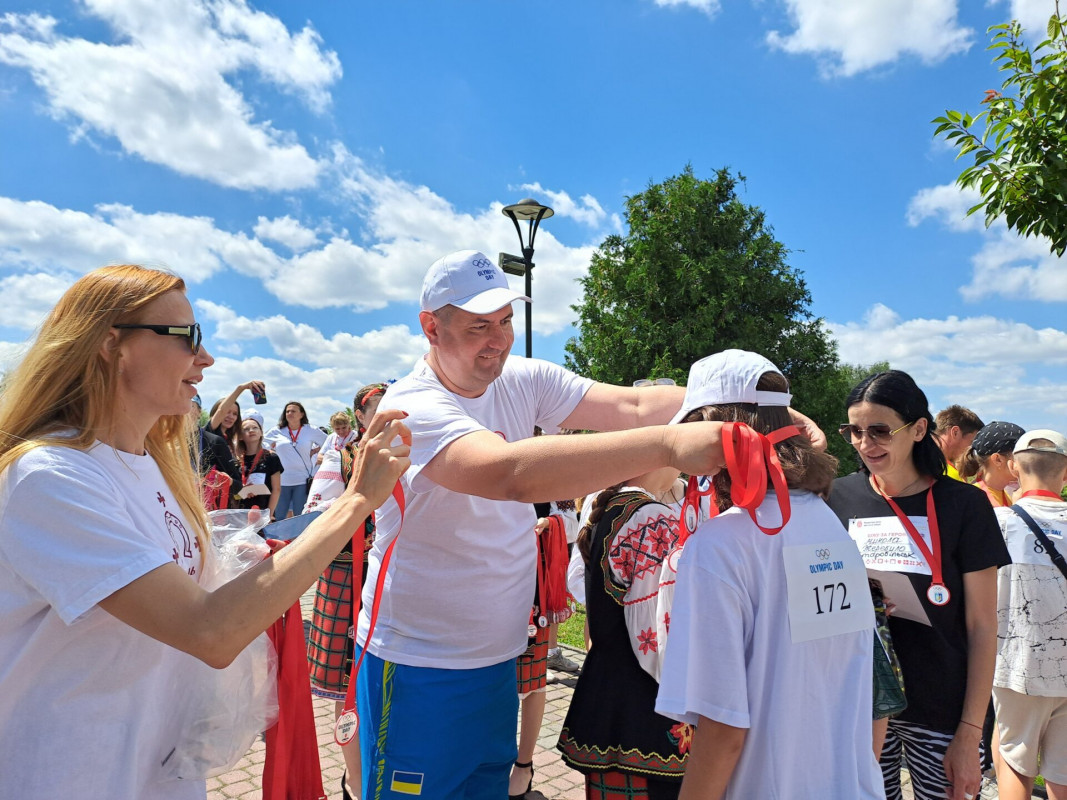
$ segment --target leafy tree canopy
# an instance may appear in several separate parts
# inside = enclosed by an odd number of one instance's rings
[[[844,401],[855,375],[837,361],[836,346],[820,320],[810,314],[811,297],[801,274],[787,263],[788,249],[775,239],[762,209],[739,201],[736,189],[743,177],[720,168],[712,180],[697,179],[689,165],[682,172],[627,199],[628,234],[608,236],[593,255],[588,275],[581,279],[585,297],[576,309],[579,333],[566,344],[568,368],[599,381],[629,386],[635,379],[669,377],[684,385],[690,364],[709,354],[734,347],[761,353],[777,365],[792,382],[795,406],[811,417],[827,432],[831,450],[852,470],[851,448],[833,433],[844,418]]]
[[[959,150],[958,158],[968,157],[974,161],[956,178],[959,186],[979,190],[982,200],[968,211],[969,215],[983,209],[987,226],[1001,216],[1010,228],[1021,234],[1044,236],[1050,241],[1052,252],[1062,256],[1067,248],[1067,17],[1060,16],[1059,0],[1049,21],[1046,38],[1033,53],[1024,42],[1018,21],[990,27],[993,52],[1000,71],[1006,74],[1000,91],[986,90],[983,111],[975,116],[959,111],[946,111],[945,116],[934,118],[935,136],[942,136]]]

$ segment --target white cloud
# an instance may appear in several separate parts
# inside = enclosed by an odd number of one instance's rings
[[[1046,30],[1049,19],[1055,12],[1055,3],[1051,0],[1010,0],[1009,7],[1010,18],[1018,20],[1024,29],[1024,36],[1028,45],[1033,47],[1046,38]],[[1003,5],[1003,0],[996,0],[999,4]]]
[[[421,331],[414,332],[405,325],[391,325],[357,335],[340,331],[328,337],[311,325],[293,322],[281,316],[252,318],[240,315],[227,306],[203,299],[194,301],[199,320],[214,324],[214,334],[205,334],[205,346],[212,352],[226,352],[229,357],[220,357],[206,373],[201,393],[207,406],[231,391],[233,387],[253,379],[266,382],[269,402],[264,413],[266,418],[277,417],[285,402],[296,399],[305,404],[313,424],[327,425],[328,415],[351,404],[355,390],[368,383],[402,377],[428,349]],[[238,358],[244,348],[257,344],[265,339],[276,358]]]
[[[767,36],[769,45],[793,54],[810,54],[820,59],[824,74],[848,77],[895,61],[905,55],[917,56],[923,63],[931,64],[968,49],[972,43],[973,31],[958,25],[956,0],[862,0],[784,0],[795,29],[790,34],[772,30]]]
[[[272,295],[289,304],[310,308],[349,307],[359,312],[380,309],[394,302],[417,302],[426,268],[444,253],[474,246],[495,258],[497,252],[515,250],[514,232],[496,202],[474,214],[463,213],[425,186],[415,186],[367,171],[359,160],[349,157],[340,186],[366,218],[367,245],[358,244],[339,234],[317,247],[284,257],[254,235],[220,230],[211,218],[162,213],[142,214],[125,205],[99,205],[92,214],[55,207],[39,201],[22,201],[0,197],[0,269],[83,273],[107,263],[136,263],[170,268],[191,282],[198,282],[228,268],[261,283]],[[551,335],[569,326],[576,316],[569,307],[580,299],[577,278],[586,272],[594,245],[568,247],[545,230],[538,234],[534,276],[534,331]],[[280,227],[268,221],[256,223],[258,233],[277,233]],[[290,234],[307,230],[288,225]],[[512,278],[516,289],[523,287],[520,278]]]
[[[283,245],[295,252],[299,252],[307,249],[318,242],[317,235],[314,231],[302,226],[300,222],[287,215],[286,216],[272,219],[260,216],[254,228],[254,232],[258,238],[273,241]]]
[[[195,300],[200,319],[215,323],[215,339],[224,343],[245,344],[265,338],[275,354],[290,362],[304,363],[324,367],[341,364],[358,369],[385,367],[406,372],[427,349],[422,332],[413,333],[406,325],[391,325],[359,335],[339,332],[328,338],[316,328],[304,323],[295,323],[281,315],[253,318],[241,316],[227,306],[206,300]]]
[[[107,22],[113,31],[113,43],[60,35],[56,19],[35,14],[0,16],[0,62],[26,69],[47,97],[49,112],[57,119],[70,122],[74,138],[94,133],[115,137],[126,151],[181,173],[235,188],[296,189],[314,185],[322,167],[290,133],[279,131],[267,121],[255,121],[253,109],[226,79],[237,72],[253,72],[272,84],[303,99],[312,109],[321,110],[329,103],[329,86],[342,74],[337,54],[322,49],[320,36],[310,27],[291,35],[278,19],[250,8],[244,0],[215,0],[211,2],[178,0],[84,0],[85,11]]]
[[[670,7],[674,8],[683,7],[690,7],[700,11],[710,16],[714,16],[721,9],[721,4],[719,0],[654,0],[655,4],[660,7]]]
[[[975,189],[962,190],[954,184],[945,184],[921,189],[910,201],[906,214],[908,224],[913,227],[928,219],[933,218],[949,229],[957,232],[985,230],[984,214],[980,211],[968,216],[967,211],[981,200],[981,194]]]
[[[564,191],[556,192],[542,187],[540,183],[521,184],[521,190],[548,197],[548,204],[552,207],[555,214],[564,217],[571,218],[582,224],[595,228],[601,225],[606,219],[606,213],[594,196],[586,194],[581,197],[578,202],[574,201],[568,193]]]
[[[93,214],[58,208],[40,201],[21,201],[0,196],[0,269],[29,268],[45,272],[68,271],[81,274],[108,263],[136,263],[170,268],[189,281],[198,282],[229,266],[247,275],[260,276],[267,273],[281,259],[266,246],[242,233],[233,234],[217,229],[209,217],[189,217],[167,213],[142,214],[125,205],[111,204],[97,206]]]
[[[868,364],[887,359],[892,367],[909,372],[929,396],[934,410],[955,401],[974,409],[985,421],[1004,417],[1028,427],[1053,424],[1055,428],[1067,413],[1067,384],[1063,367],[1067,366],[1067,332],[1053,328],[1034,328],[1023,323],[986,316],[903,320],[895,311],[879,303],[869,309],[862,322],[828,323],[827,328],[838,343],[840,357],[845,363]]]
[[[3,310],[3,325],[15,328],[30,330],[35,329],[58,301],[66,289],[76,280],[75,276],[69,274],[25,273],[6,277],[0,280],[0,306]]]
[[[951,230],[959,232],[980,232],[981,248],[971,257],[972,267],[971,282],[960,289],[961,296],[970,301],[990,296],[1000,296],[1049,302],[1067,300],[1067,258],[1056,256],[1050,252],[1048,241],[1042,237],[1022,237],[1011,231],[999,220],[987,229],[984,223],[984,214],[980,211],[967,218],[966,211],[981,198],[975,190],[962,191],[953,184],[921,189],[911,200],[907,213],[908,223],[913,226],[932,218]]]

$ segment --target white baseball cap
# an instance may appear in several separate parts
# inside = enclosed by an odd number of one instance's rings
[[[260,428],[265,430],[264,419],[262,415],[255,409],[246,409],[242,415],[243,420],[248,420],[250,419],[255,421],[259,424]]]
[[[512,290],[502,270],[484,254],[475,250],[463,250],[443,257],[431,265],[424,279],[421,296],[421,311],[436,311],[449,304],[474,314],[486,314],[494,312],[518,300],[531,302],[530,298]]]
[[[789,407],[791,400],[791,393],[756,390],[756,385],[763,374],[769,372],[781,373],[775,365],[763,356],[752,352],[732,349],[708,356],[694,363],[691,367],[682,406],[669,424],[679,424],[691,411],[705,406],[744,403],[765,406]]]
[[[1018,439],[1013,450],[1014,455],[1025,451],[1057,453],[1067,457],[1067,438],[1062,434],[1050,429],[1037,429],[1025,433]],[[1031,443],[1037,440],[1048,440],[1052,445],[1033,446]]]

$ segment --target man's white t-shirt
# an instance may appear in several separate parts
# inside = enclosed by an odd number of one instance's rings
[[[746,511],[735,507],[702,525],[686,542],[680,559],[656,711],[675,720],[696,724],[699,716],[748,730],[744,747],[724,797],[728,799],[813,797],[822,800],[865,800],[885,798],[881,773],[872,751],[872,673],[874,613],[863,567],[851,601],[866,624],[862,630],[796,642],[792,638],[784,548],[806,546],[821,551],[848,547],[856,560],[860,555],[835,515],[823,501],[809,492],[790,492],[791,522],[778,534],[769,537],[752,524]],[[773,491],[756,511],[762,525],[777,525],[780,517]]]
[[[120,453],[99,442],[87,452],[53,446],[35,448],[11,465],[0,480],[0,792],[5,797],[79,797],[115,800],[190,800],[207,796],[204,780],[161,780],[161,765],[175,745],[169,720],[182,709],[189,687],[184,685],[194,658],[139,632],[105,612],[96,603],[150,571],[173,560],[198,581],[201,563],[200,547],[152,457]]]
[[[994,509],[1013,563],[998,569],[998,649],[994,685],[1028,695],[1060,697],[1067,695],[1067,581],[1025,522],[1008,507]],[[1016,502],[1030,514],[1059,552],[1067,556],[1067,503],[1027,496]]]
[[[500,377],[478,398],[464,398],[445,389],[425,360],[420,360],[413,372],[388,388],[378,410],[397,408],[409,413],[404,422],[412,430],[411,466],[402,479],[406,502],[404,523],[389,565],[370,652],[383,659],[404,665],[462,669],[478,668],[500,663],[521,653],[527,647],[527,624],[534,596],[536,572],[535,512],[531,503],[491,500],[450,491],[430,481],[421,471],[448,445],[471,432],[487,430],[510,442],[532,437],[534,426],[555,430],[571,414],[593,382],[546,361],[510,356]],[[401,515],[392,497],[378,512],[376,534],[363,593],[358,640],[364,643],[380,564],[387,547],[396,537]]]

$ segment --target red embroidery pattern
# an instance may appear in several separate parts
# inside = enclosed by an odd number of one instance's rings
[[[670,622],[670,613],[665,611],[664,618],[664,627],[665,631],[669,634]]]
[[[693,735],[693,727],[687,723],[678,723],[671,728],[669,735],[672,740],[676,743],[679,753],[684,755],[689,752],[691,746]]]
[[[649,628],[638,633],[639,648],[643,654],[647,655],[649,651],[658,652],[657,637],[656,632]]]
[[[614,539],[609,554],[609,559],[615,572],[628,584],[639,579],[658,568],[677,539],[678,520],[674,517],[662,514],[627,529]]]

